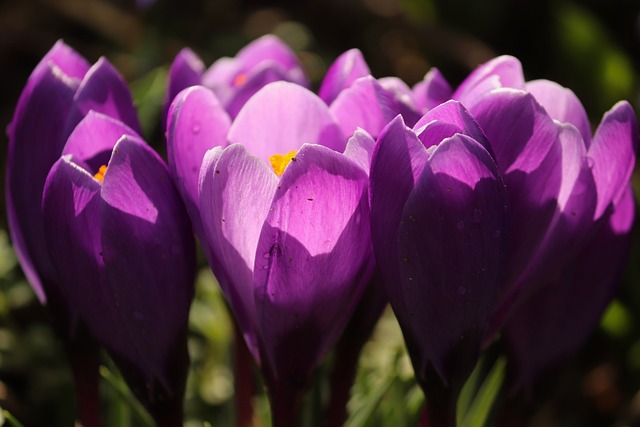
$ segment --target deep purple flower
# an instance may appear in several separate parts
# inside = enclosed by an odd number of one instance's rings
[[[185,48],[175,58],[170,68],[167,92],[165,103],[165,113],[169,105],[180,91],[194,85],[203,85],[212,90],[231,117],[235,117],[246,101],[261,88],[270,82],[281,81],[288,81],[308,87],[309,83],[305,74],[294,52],[278,38],[272,35],[266,35],[252,42],[239,51],[234,58],[220,58],[206,70],[201,60],[192,50]]]
[[[617,288],[620,272],[625,260],[634,216],[634,204],[629,182],[635,162],[638,128],[635,113],[627,102],[619,102],[605,114],[594,136],[583,106],[573,92],[551,81],[541,80],[525,82],[519,60],[504,55],[479,67],[462,83],[452,96],[466,104],[475,115],[493,145],[510,146],[498,163],[504,174],[513,213],[514,228],[504,294],[494,316],[492,334],[504,324],[504,336],[510,350],[515,370],[514,386],[530,386],[538,375],[555,362],[575,352],[588,336]],[[542,119],[535,121],[533,128],[521,128],[527,119],[510,114],[514,104],[507,99],[534,99],[535,114]],[[511,123],[513,128],[528,131],[533,136],[524,150],[513,149],[515,136],[499,123],[498,116]],[[545,316],[537,316],[544,309]]]
[[[72,132],[62,152],[63,156],[55,163],[48,174],[43,193],[42,209],[45,240],[61,292],[98,341],[107,349],[134,393],[149,411],[159,425],[170,426],[182,425],[182,404],[188,361],[186,342],[188,312],[193,295],[195,259],[193,236],[186,212],[165,165],[158,155],[128,127],[121,122],[91,111]]]
[[[455,425],[455,405],[458,393],[476,363],[489,316],[501,284],[508,228],[508,203],[503,181],[484,135],[469,113],[457,102],[451,101],[429,111],[411,130],[399,117],[391,122],[378,138],[372,160],[370,181],[372,238],[375,253],[390,302],[401,326],[418,380],[428,397],[433,425]]]
[[[171,109],[168,133],[170,163],[182,194],[196,211],[196,231],[252,354],[264,373],[271,397],[274,421],[279,424],[295,423],[295,406],[312,370],[337,340],[361,295],[373,269],[369,236],[367,172],[373,139],[361,130],[349,142],[325,103],[307,89],[295,84],[279,82],[266,86],[249,100],[229,127],[226,136],[212,122],[223,123],[220,106],[212,93],[203,87],[190,88],[178,96]],[[202,159],[200,143],[211,148]],[[194,175],[199,168],[199,181]]]
[[[64,342],[76,382],[81,422],[86,426],[99,425],[99,403],[97,393],[97,353],[82,324],[77,324],[77,311],[66,302],[61,290],[61,284],[45,244],[43,219],[41,211],[42,192],[48,171],[61,154],[65,141],[76,125],[90,110],[102,112],[122,121],[135,130],[140,129],[131,97],[125,83],[115,69],[103,57],[92,66],[76,52],[60,41],[55,44],[33,71],[19,99],[13,119],[8,129],[9,141],[6,178],[6,202],[10,233],[22,269],[41,302],[46,303],[53,318],[54,326]]]

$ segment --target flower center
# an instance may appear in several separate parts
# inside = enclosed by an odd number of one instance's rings
[[[291,161],[295,161],[295,156],[298,151],[294,150],[283,155],[281,154],[275,154],[270,157],[269,160],[275,172],[278,176],[282,176],[283,172]]]
[[[97,173],[94,175],[94,179],[95,179],[101,183],[103,182],[104,178],[104,176],[107,170],[107,166],[105,165],[101,165]]]
[[[240,87],[244,85],[248,80],[247,74],[245,73],[240,73],[234,78],[233,82],[233,86],[236,87]]]

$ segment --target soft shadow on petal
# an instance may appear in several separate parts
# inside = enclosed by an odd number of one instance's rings
[[[427,73],[421,82],[419,82],[412,88],[413,98],[417,106],[424,113],[450,99],[453,92],[451,87],[440,71],[436,68],[432,68]]]
[[[256,332],[257,324],[253,290],[253,271],[255,259],[263,256],[256,253],[260,231],[267,215],[280,178],[260,159],[249,154],[241,144],[230,146],[220,153],[215,162],[207,161],[206,170],[203,164],[200,188],[200,209],[204,234],[200,238],[210,246],[212,257],[212,268],[233,311],[250,349],[256,360],[260,361],[256,346]]]
[[[406,127],[401,117],[396,117],[382,132],[376,143],[372,158],[369,189],[371,212],[371,235],[376,259],[390,300],[396,308],[397,315],[400,319],[406,311],[402,308],[404,304],[403,289],[397,285],[399,274],[399,266],[395,258],[398,251],[397,239],[403,208],[421,173],[429,156],[425,148],[412,130]]]
[[[413,336],[408,341],[417,376],[424,381],[428,363],[432,363],[444,383],[458,382],[469,374],[477,361],[484,329],[502,282],[508,223],[506,193],[495,163],[487,151],[478,143],[467,136],[457,135],[442,142],[433,153],[404,207],[398,233],[398,251],[396,261],[400,266],[399,286],[403,288],[404,308],[403,331]]]
[[[266,161],[274,154],[282,154],[299,149],[304,143],[320,144],[342,153],[347,141],[328,108],[316,95],[301,86],[287,82],[276,82],[267,85],[254,95],[241,110],[230,128],[228,136],[229,143],[241,143],[253,154]],[[286,120],[286,126],[281,125]]]
[[[303,381],[316,364],[336,342],[350,317],[363,291],[371,271],[369,264],[371,249],[369,241],[369,215],[367,191],[367,176],[359,166],[339,153],[317,145],[305,145],[285,171],[260,236],[254,268],[254,283],[261,337],[261,351],[275,377],[287,382]]]
[[[9,131],[9,144],[7,158],[6,185],[6,196],[7,214],[12,241],[21,266],[41,302],[45,302],[46,298],[42,283],[43,276],[52,281],[53,269],[44,243],[42,217],[40,210],[42,192],[46,177],[51,167],[60,156],[64,142],[63,135],[65,121],[78,85],[78,81],[67,76],[51,62],[36,67],[19,99]]]
[[[188,48],[184,48],[178,54],[172,62],[169,72],[165,97],[163,102],[162,123],[163,130],[166,129],[167,120],[169,107],[177,95],[183,90],[189,87],[202,84],[202,78],[205,68],[204,64],[195,52]]]

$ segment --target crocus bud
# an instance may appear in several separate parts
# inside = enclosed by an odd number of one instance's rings
[[[132,390],[160,426],[182,426],[182,404],[188,361],[186,342],[188,313],[193,294],[193,283],[195,264],[194,244],[190,225],[182,202],[165,165],[158,155],[129,128],[122,123],[98,113],[90,113],[76,128],[69,138],[61,157],[51,168],[44,187],[42,207],[45,229],[45,240],[65,297],[94,336],[110,354]]]
[[[97,379],[98,355],[96,346],[88,336],[84,325],[78,322],[77,309],[69,305],[62,291],[62,284],[45,244],[43,215],[41,211],[42,193],[49,169],[59,159],[67,138],[81,119],[91,110],[101,112],[124,121],[134,130],[139,130],[139,125],[130,94],[123,79],[104,58],[92,66],[74,50],[59,40],[50,50],[33,71],[19,99],[12,122],[8,130],[9,142],[6,173],[6,203],[9,228],[18,259],[27,278],[41,302],[47,305],[57,332],[62,339],[74,373],[80,420],[86,427],[100,425]]]
[[[501,286],[508,227],[508,203],[503,181],[483,134],[469,113],[457,102],[449,102],[432,110],[411,129],[398,117],[385,128],[378,139],[373,156],[370,177],[372,238],[375,254],[391,305],[401,326],[418,380],[427,396],[431,420],[434,425],[455,426],[455,406],[458,393],[477,361],[488,319]]]
[[[311,372],[337,340],[350,317],[371,275],[372,268],[367,185],[367,174],[362,164],[368,164],[367,143],[353,142],[344,154],[347,140],[326,104],[307,89],[292,83],[278,82],[267,85],[249,100],[231,124],[225,142],[217,137],[213,127],[202,127],[199,134],[206,131],[216,146],[205,154],[200,170],[198,215],[202,225],[198,236],[207,248],[210,264],[230,305],[249,348],[265,377],[271,399],[273,419],[276,425],[295,425],[296,408]],[[176,169],[188,170],[197,158],[181,150],[195,123],[201,123],[212,114],[196,106],[216,104],[210,100],[215,96],[205,88],[192,88],[180,95],[172,109],[168,140]],[[182,195],[192,191],[193,181],[182,180]]]

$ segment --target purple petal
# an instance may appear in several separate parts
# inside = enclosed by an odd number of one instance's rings
[[[598,232],[585,247],[576,260],[566,266],[562,276],[553,281],[519,307],[507,324],[504,333],[515,369],[516,376],[513,388],[529,387],[550,367],[575,353],[586,340],[595,327],[603,311],[611,299],[620,283],[620,274],[626,262],[631,239],[630,231],[632,226],[635,208],[631,188],[629,185],[613,215],[605,217]],[[540,307],[545,307],[544,316],[540,316]]]
[[[246,78],[247,80],[233,92],[225,103],[225,107],[232,118],[235,118],[240,110],[248,100],[250,98],[263,87],[270,83],[278,81],[290,81],[287,74],[286,70],[276,63],[268,62],[251,71]]]
[[[531,196],[524,205],[514,205],[513,224],[521,224],[513,233],[514,242],[512,264],[519,267],[510,269],[508,276],[510,287],[501,301],[498,314],[493,320],[493,329],[497,329],[508,313],[517,310],[518,301],[525,299],[548,281],[550,277],[557,277],[576,255],[589,237],[588,230],[592,228],[597,196],[593,176],[587,160],[585,147],[579,131],[571,125],[560,125],[559,146],[545,162],[550,167],[542,167],[540,177],[533,177],[531,181],[540,180],[539,185],[544,184],[544,176],[552,176],[560,184],[554,202],[552,193],[538,200],[536,206],[526,205],[536,200]],[[527,220],[520,209],[527,211],[534,220]],[[534,219],[537,215],[541,216],[545,220]],[[528,228],[529,232],[521,232],[522,228]],[[531,236],[531,231],[536,232],[535,236]],[[548,215],[554,206],[553,214]]]
[[[533,95],[536,99],[545,109],[550,117],[561,122],[573,124],[580,132],[588,148],[590,144],[591,138],[591,127],[585,110],[581,103],[574,93],[569,89],[565,88],[554,82],[546,80],[537,80],[526,83],[526,90]]]
[[[91,109],[117,119],[133,129],[136,133],[141,134],[141,130],[132,98],[126,83],[116,69],[104,58],[101,58],[90,69],[83,80],[74,98],[74,103],[66,122],[66,135],[70,134],[73,129]]]
[[[167,151],[169,168],[179,191],[183,198],[196,229],[200,227],[198,208],[199,203],[198,188],[199,175],[204,156],[207,150],[216,146],[226,147],[226,137],[231,123],[230,119],[212,92],[201,86],[196,86],[185,90],[179,94],[171,105],[168,118],[167,143]]]
[[[521,64],[516,58],[509,56],[500,56],[476,68],[460,85],[453,94],[452,98],[458,100],[470,109],[485,95],[494,89],[501,88],[525,89],[525,83]]]
[[[318,145],[304,145],[284,173],[276,192],[259,239],[254,270],[254,282],[259,324],[261,328],[261,349],[270,368],[284,382],[305,379],[318,361],[335,344],[351,315],[370,277],[363,277],[366,272],[370,273],[369,217],[366,174],[355,164],[341,154]]]
[[[191,228],[184,207],[162,160],[147,144],[136,138],[125,136],[116,144],[104,178],[101,194],[102,198],[100,228],[105,266],[110,286],[118,309],[131,340],[120,345],[133,345],[139,349],[141,359],[124,360],[146,375],[152,389],[147,391],[147,384],[138,384],[144,393],[153,396],[174,393],[182,387],[172,370],[176,351],[185,343],[188,314],[192,298],[195,263],[194,243]],[[123,348],[114,348],[115,353],[123,352]]]
[[[451,86],[437,68],[431,68],[422,81],[417,83],[412,90],[413,94],[413,98],[418,108],[425,112],[450,99],[453,92]]]
[[[253,154],[266,161],[274,154],[283,154],[298,149],[305,143],[320,144],[342,153],[346,144],[346,140],[326,105],[314,94],[301,86],[287,82],[275,82],[264,87],[249,100],[238,114],[229,131],[228,138],[229,143],[241,143]]]
[[[395,260],[398,249],[398,229],[400,225],[402,212],[407,199],[423,169],[429,156],[425,148],[413,132],[405,126],[401,117],[397,117],[381,133],[376,143],[372,158],[370,176],[371,232],[374,251],[389,298],[400,318],[406,310],[402,309],[404,303],[403,290],[396,285],[399,274],[399,266]]]
[[[489,154],[479,143],[464,135],[457,135],[442,142],[434,151],[404,207],[398,233],[398,251],[396,260],[400,265],[399,286],[403,287],[405,318],[409,323],[401,323],[404,331],[413,337],[407,341],[418,347],[410,348],[418,378],[424,378],[427,364],[431,362],[445,384],[470,374],[477,360],[484,328],[502,280],[502,267],[506,250],[507,213],[505,189],[494,161]]]
[[[67,45],[62,40],[58,40],[47,54],[43,58],[38,66],[46,65],[50,62],[62,71],[68,77],[81,80],[89,70],[90,65],[85,58],[80,55],[73,49]]]
[[[324,78],[318,93],[321,99],[329,105],[335,100],[340,92],[350,86],[356,80],[360,78],[371,74],[370,70],[363,57],[362,53],[357,49],[351,49],[340,55],[332,64],[329,68]]]
[[[271,61],[279,65],[284,68],[289,76],[289,80],[306,87],[308,83],[295,53],[284,43],[278,37],[271,35],[266,35],[253,41],[238,52],[236,58],[242,62],[244,70],[248,70],[257,66],[264,61]]]
[[[88,167],[89,171],[95,174],[101,166],[107,164],[111,156],[111,151],[119,139],[124,135],[137,136],[136,132],[124,124],[108,116],[92,111],[88,113],[76,127],[68,139],[62,151],[63,156],[69,154],[73,156],[73,162]]]
[[[228,147],[220,154],[208,152],[202,170],[200,184],[200,206],[204,235],[200,238],[210,246],[214,262],[211,266],[231,307],[253,355],[258,360],[256,337],[257,320],[253,291],[253,270],[256,257],[256,250],[261,229],[266,218],[279,180],[276,174],[260,159],[249,154],[242,145],[233,145]]]
[[[546,112],[537,102],[532,95],[522,91],[507,89],[497,90],[486,96],[470,110],[489,140],[498,165],[503,174],[519,171],[527,173],[537,169],[545,158],[548,152],[556,142],[558,129]]]
[[[228,103],[235,90],[234,80],[237,75],[241,73],[242,69],[242,62],[234,58],[223,57],[214,62],[204,73],[202,79],[202,84],[213,91],[218,99],[224,104]]]
[[[375,140],[365,131],[361,129],[357,129],[353,135],[348,141],[344,153],[344,155],[358,164],[368,175],[370,170],[371,160],[375,145]]]
[[[203,77],[205,66],[197,54],[190,49],[184,48],[177,55],[171,65],[168,76],[167,89],[163,105],[163,113],[162,117],[163,123],[163,129],[165,129],[168,115],[169,106],[180,92],[188,87],[202,84]]]
[[[427,148],[439,144],[441,141],[458,133],[467,135],[479,142],[492,154],[490,145],[484,133],[476,121],[464,106],[457,101],[451,100],[433,108],[416,123],[413,128],[419,138]]]
[[[635,163],[635,156],[638,140],[638,123],[632,107],[625,101],[620,101],[605,114],[595,134],[591,145],[587,150],[593,164],[593,172],[598,193],[598,204],[596,209],[595,218],[600,218],[611,203],[616,204],[622,195],[631,176]]]
[[[399,103],[393,98],[393,94],[383,89],[377,81],[371,76],[365,76],[355,81],[340,93],[330,107],[331,111],[336,118],[344,135],[352,135],[357,128],[362,128],[375,137],[379,134],[382,129],[395,117],[402,112]]]
[[[45,225],[44,232],[48,249],[57,274],[60,290],[74,311],[77,311],[94,336],[108,348],[116,348],[126,332],[123,328],[118,316],[105,271],[100,230],[101,185],[85,170],[73,163],[71,156],[65,156],[55,163],[50,172],[43,193],[42,209]]]
[[[48,62],[36,67],[19,99],[9,131],[9,143],[7,159],[6,184],[6,194],[7,214],[12,241],[24,273],[41,301],[45,302],[46,298],[42,283],[43,277],[52,280],[54,273],[43,239],[43,228],[40,208],[43,188],[48,171],[60,155],[64,142],[63,137],[64,125],[77,85],[77,81],[69,78],[58,68]]]

